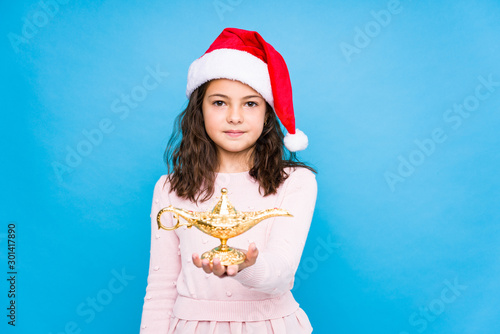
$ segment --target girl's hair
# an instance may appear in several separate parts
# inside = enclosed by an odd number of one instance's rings
[[[215,172],[218,166],[217,147],[205,130],[202,108],[204,97],[209,81],[196,89],[191,95],[186,109],[176,117],[174,130],[168,142],[164,155],[164,159],[168,169],[168,174],[165,184],[170,181],[170,192],[174,190],[178,197],[197,202],[204,193],[200,201],[205,201],[211,198],[214,192],[214,185],[216,177]],[[253,153],[253,166],[248,174],[259,182],[259,190],[264,189],[264,196],[275,194],[278,188],[289,175],[283,170],[287,167],[303,167],[317,173],[313,168],[298,160],[295,153],[285,149],[283,142],[284,136],[277,118],[271,106],[266,101],[266,121],[261,135],[257,141]]]

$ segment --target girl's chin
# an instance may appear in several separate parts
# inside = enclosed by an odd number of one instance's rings
[[[230,146],[222,147],[218,146],[218,148],[219,152],[223,154],[235,155],[242,154],[240,155],[245,155],[253,148],[249,147],[242,147]]]

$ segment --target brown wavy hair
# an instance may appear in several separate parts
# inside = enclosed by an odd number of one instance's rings
[[[218,167],[218,158],[216,145],[208,135],[205,129],[202,108],[204,98],[209,82],[207,82],[196,89],[191,95],[186,109],[177,116],[172,133],[163,156],[168,169],[168,175],[165,183],[170,182],[170,192],[174,190],[178,197],[197,202],[200,198],[202,202],[212,198],[215,188],[216,171]],[[304,167],[317,174],[315,169],[298,160],[295,153],[286,150],[283,143],[284,135],[281,129],[279,121],[270,105],[266,101],[266,121],[261,135],[256,142],[252,155],[253,165],[248,174],[259,182],[259,191],[264,190],[264,196],[276,193],[279,186],[290,176],[283,170],[287,167]]]

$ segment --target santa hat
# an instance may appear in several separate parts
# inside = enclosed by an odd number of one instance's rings
[[[286,64],[282,56],[256,32],[233,28],[226,28],[211,45],[204,55],[193,62],[189,68],[186,94],[189,99],[194,90],[203,84],[211,80],[224,78],[239,81],[251,87],[256,91],[269,103],[288,132],[284,140],[285,145],[291,152],[303,150],[308,146],[307,136],[301,131],[295,128],[295,124],[290,77]]]

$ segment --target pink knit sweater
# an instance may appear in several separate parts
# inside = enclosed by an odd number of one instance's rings
[[[305,168],[287,169],[290,175],[278,190],[277,194],[264,197],[260,195],[258,182],[254,181],[247,172],[237,173],[219,173],[216,178],[214,195],[212,199],[197,205],[190,201],[182,199],[169,192],[169,183],[164,186],[166,175],[161,176],[155,187],[151,215],[151,242],[150,265],[141,325],[141,334],[155,333],[311,333],[312,328],[306,315],[295,300],[291,293],[295,273],[298,267],[312,219],[317,193],[317,184],[314,174]],[[194,211],[206,211],[212,209],[220,196],[220,189],[226,187],[229,199],[237,211],[254,211],[278,207],[288,210],[294,217],[274,217],[263,221],[248,231],[228,241],[228,245],[247,250],[250,242],[255,242],[259,251],[256,263],[231,277],[220,278],[212,274],[207,274],[192,263],[192,253],[200,254],[220,244],[219,240],[207,235],[195,228],[182,227],[174,231],[158,230],[156,216],[160,209],[170,205]],[[173,226],[172,213],[165,213],[162,217],[162,225]]]

